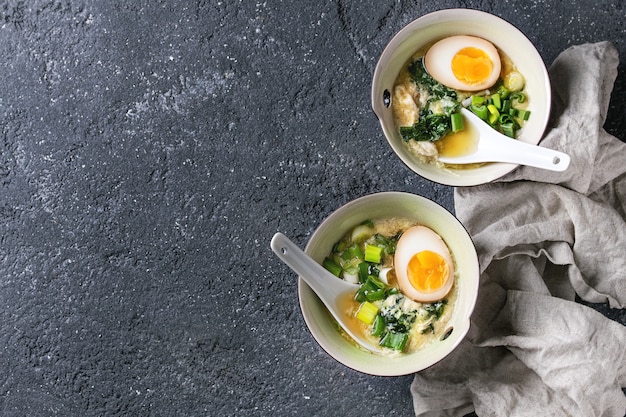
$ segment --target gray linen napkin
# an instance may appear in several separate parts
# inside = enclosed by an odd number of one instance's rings
[[[590,302],[608,302],[612,308],[626,308],[626,145],[603,130],[611,92],[617,73],[618,57],[615,48],[607,42],[571,47],[559,55],[549,70],[553,91],[553,103],[550,126],[540,145],[566,152],[573,158],[570,167],[562,174],[522,166],[492,184],[455,189],[455,211],[474,239],[481,263],[481,285],[470,332],[455,352],[443,361],[416,375],[411,387],[415,412],[418,416],[462,416],[474,410],[478,416],[540,416],[623,417],[626,413],[626,398],[621,388],[626,386],[626,327],[575,301],[575,294]]]

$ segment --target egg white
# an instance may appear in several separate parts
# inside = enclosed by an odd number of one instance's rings
[[[429,228],[424,226],[413,226],[405,231],[402,235],[397,244],[396,251],[394,257],[394,267],[397,281],[401,291],[406,296],[415,301],[422,302],[434,302],[442,299],[448,294],[452,286],[454,279],[454,266],[452,258],[448,248],[444,241],[439,235]],[[425,250],[429,250],[438,254],[443,258],[447,265],[448,269],[448,275],[445,282],[438,290],[428,293],[424,293],[413,287],[409,280],[407,273],[407,269],[410,259],[416,254]]]
[[[477,91],[489,88],[497,82],[501,69],[501,62],[499,54],[494,45],[484,39],[472,36],[459,35],[445,38],[432,45],[427,52],[424,58],[424,64],[427,71],[434,79],[447,87],[463,91]],[[481,50],[485,52],[493,64],[491,74],[481,82],[470,84],[458,79],[454,74],[452,70],[452,60],[457,52],[468,47],[473,47]]]

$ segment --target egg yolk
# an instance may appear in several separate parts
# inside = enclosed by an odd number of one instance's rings
[[[442,256],[432,251],[426,250],[413,255],[407,266],[407,273],[408,279],[411,285],[420,292],[427,293],[433,292],[441,288],[447,281],[449,273],[447,264]]]
[[[493,63],[486,52],[476,47],[466,47],[457,52],[452,59],[451,68],[455,77],[466,84],[476,84],[484,81],[489,77],[493,70]]]

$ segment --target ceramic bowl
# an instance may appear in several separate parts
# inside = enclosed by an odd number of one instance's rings
[[[377,64],[373,78],[371,97],[373,109],[379,120],[384,134],[395,153],[413,171],[425,178],[438,183],[454,186],[470,186],[490,182],[512,171],[518,165],[506,163],[490,163],[474,169],[442,169],[430,164],[422,163],[406,149],[394,121],[390,102],[395,81],[402,67],[417,50],[426,45],[451,35],[471,35],[481,37],[491,42],[508,56],[525,78],[529,109],[532,115],[521,131],[518,140],[536,145],[540,140],[548,123],[551,104],[551,90],[549,78],[544,62],[532,43],[520,30],[501,18],[481,11],[468,9],[447,9],[425,15],[411,22],[397,33],[385,48]]]
[[[319,263],[330,253],[333,246],[343,235],[357,225],[369,219],[395,216],[412,218],[437,232],[445,241],[453,254],[459,274],[458,285],[458,296],[449,325],[450,335],[443,340],[435,342],[416,352],[389,357],[366,351],[341,334],[326,308],[309,286],[300,277],[298,283],[299,301],[304,319],[312,335],[322,348],[332,357],[349,368],[372,375],[395,376],[418,372],[445,358],[463,339],[470,327],[470,316],[473,310],[478,292],[479,270],[477,254],[471,238],[461,223],[448,210],[428,199],[417,195],[400,192],[383,192],[362,197],[343,206],[334,212],[320,224],[311,237],[304,251]]]

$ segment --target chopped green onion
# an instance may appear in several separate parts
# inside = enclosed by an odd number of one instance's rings
[[[480,118],[483,120],[487,120],[488,116],[488,111],[486,106],[484,105],[477,106],[475,105],[470,106],[470,110]]]
[[[510,93],[509,89],[508,89],[503,85],[502,85],[498,88],[497,92],[500,96],[502,99],[506,99],[509,97]]]
[[[525,102],[526,98],[525,94],[521,92],[516,92],[510,95],[512,101],[513,100],[517,100],[519,104]]]
[[[525,84],[524,78],[519,72],[515,71],[510,71],[503,79],[504,86],[512,91],[518,91],[522,90]]]
[[[393,238],[389,238],[379,233],[374,235],[374,240],[377,244],[377,245],[382,247],[385,252],[390,255],[394,254],[396,250],[397,242]]]
[[[518,110],[518,112],[517,117],[521,118],[523,120],[528,120],[528,119],[530,115],[530,111],[528,110]]]
[[[386,297],[386,293],[385,289],[376,289],[378,290],[369,291],[365,294],[365,298],[366,300],[371,302],[375,301],[382,300]]]
[[[354,244],[345,249],[345,250],[341,255],[342,260],[358,259],[362,259],[364,256],[363,252],[361,248],[358,244]]]
[[[374,336],[378,336],[378,337],[382,335],[385,329],[386,325],[385,326],[385,321],[381,315],[377,314],[375,318],[372,326],[371,333]]]
[[[323,261],[322,265],[335,276],[339,277],[342,271],[342,267],[336,262],[330,258],[326,257]]]
[[[523,110],[513,107],[526,101],[526,96],[524,92],[510,88],[506,83],[500,84],[496,90],[491,95],[477,96],[471,96],[471,104],[467,108],[490,125],[496,130],[501,132],[506,135],[514,138],[520,126],[522,120],[528,120],[530,113],[528,110]]]
[[[515,138],[515,134],[514,123],[510,122],[511,123],[504,123],[500,125],[503,134],[512,138]]]
[[[491,95],[491,99],[493,104],[496,108],[496,109],[500,110],[502,105],[500,96],[498,93]]]
[[[344,251],[346,247],[346,245],[345,241],[341,240],[335,244],[332,251],[334,253],[340,253]]]
[[[360,302],[367,301],[374,301],[378,299],[383,299],[385,296],[385,284],[381,281],[372,275],[368,275],[364,282],[356,293],[355,296],[355,300]]]
[[[500,109],[502,113],[508,113],[511,108],[511,100],[505,99],[507,100],[502,100],[502,105],[501,109]]]
[[[367,244],[365,246],[365,254],[364,259],[369,262],[376,263],[380,263],[381,261],[382,254],[383,250],[381,247]]]
[[[356,314],[356,318],[366,324],[371,325],[377,317],[379,311],[378,307],[370,302],[366,301],[360,304],[360,306]]]
[[[405,346],[408,339],[408,333],[400,333],[388,331],[381,339],[379,343],[380,346],[389,348],[395,350],[403,350]]]
[[[498,119],[500,114],[499,113],[498,109],[492,104],[486,105],[489,112],[489,123],[493,126]]]
[[[498,121],[501,124],[513,123],[513,118],[509,114],[503,113],[501,114],[500,115]]]
[[[398,294],[400,292],[398,288],[394,287],[390,287],[386,292],[386,297],[389,297],[391,295]]]
[[[359,271],[358,266],[352,265],[348,265],[350,266],[344,267],[342,275],[343,279],[349,282],[354,283],[359,283]]]
[[[361,283],[365,283],[369,274],[370,263],[366,262],[360,262],[358,266],[359,271],[358,276],[359,274],[359,280]]]
[[[464,126],[463,123],[463,119],[461,113],[456,112],[458,113],[455,113],[451,114],[451,124],[452,132],[457,132],[463,130]]]
[[[372,228],[368,225],[370,224],[361,224],[363,225],[356,226],[353,230],[351,236],[352,243],[353,242],[359,243],[368,239],[372,234]]]
[[[477,106],[483,104],[485,100],[485,97],[483,96],[479,96],[475,95],[471,97],[471,105]]]

